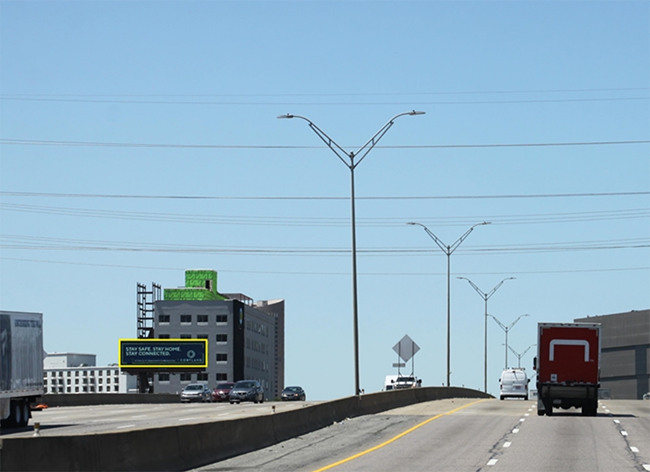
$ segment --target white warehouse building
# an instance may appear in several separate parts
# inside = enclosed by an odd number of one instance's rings
[[[96,366],[96,354],[64,353],[48,353],[44,359],[44,389],[46,394],[103,393],[126,393],[137,388],[137,377],[121,372],[117,364],[106,366]]]

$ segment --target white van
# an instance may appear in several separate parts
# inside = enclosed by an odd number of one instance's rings
[[[529,396],[528,387],[529,380],[526,374],[525,369],[521,368],[509,368],[502,372],[500,380],[500,400],[510,397],[515,398],[521,398],[528,400]]]

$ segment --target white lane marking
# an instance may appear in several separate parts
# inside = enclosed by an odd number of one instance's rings
[[[528,410],[529,412],[533,410],[533,408],[529,408]]]
[[[618,420],[613,420],[614,423],[619,424],[620,424],[620,421]]]
[[[638,453],[639,451],[639,449],[633,446],[630,446],[630,450],[633,452]]]
[[[522,418],[518,421],[523,422],[525,421],[525,418]]]
[[[131,416],[132,419],[141,418],[143,418],[147,416],[148,415],[137,415],[135,416]]]
[[[178,421],[190,421],[195,420],[200,418],[194,417],[187,417],[185,418],[179,418]]]
[[[510,447],[512,443],[510,442],[505,442],[503,446],[505,448],[506,448]]]
[[[130,425],[125,425],[119,426],[115,429],[123,429],[128,428],[135,427],[135,424],[128,424]]]
[[[530,416],[530,415],[531,414],[527,413],[523,416],[527,417]]]
[[[625,431],[621,431],[621,433],[623,436],[627,436],[629,434]]]
[[[231,414],[229,413],[221,413],[216,416],[227,416]]]
[[[516,428],[511,431],[515,434],[519,432],[519,429]]]
[[[609,409],[605,409],[606,414],[607,413],[610,413],[610,410]]]
[[[492,459],[487,462],[487,465],[491,466],[496,464],[498,460],[499,459]],[[650,470],[649,468],[648,470]]]

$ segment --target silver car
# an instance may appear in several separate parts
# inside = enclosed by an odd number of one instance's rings
[[[212,402],[212,392],[207,385],[198,383],[194,383],[186,386],[181,392],[180,397],[181,402],[191,402],[195,401],[202,402]]]

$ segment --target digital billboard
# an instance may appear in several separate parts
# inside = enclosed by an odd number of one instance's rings
[[[119,344],[119,367],[125,369],[179,369],[188,368],[195,369],[208,368],[208,352],[207,339],[120,339]]]

